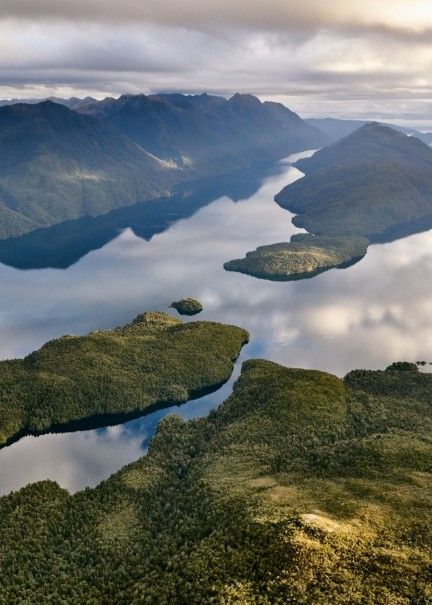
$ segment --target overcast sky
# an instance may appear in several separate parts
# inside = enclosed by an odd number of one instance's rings
[[[126,93],[166,91],[207,92],[229,95],[237,91],[254,93],[263,99],[280,100],[302,115],[399,119],[419,125],[432,125],[432,0],[0,0],[0,98],[87,95],[101,97]]]

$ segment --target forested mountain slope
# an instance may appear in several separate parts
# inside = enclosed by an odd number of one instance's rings
[[[383,372],[354,371],[343,380],[322,372],[286,368],[267,361],[247,361],[232,396],[207,418],[188,422],[169,415],[162,422],[147,455],[96,487],[71,496],[52,482],[40,482],[0,499],[0,602],[55,603],[205,603],[339,605],[408,605],[429,603],[432,597],[431,471],[432,467],[432,375],[419,373],[414,364],[395,364]]]
[[[205,94],[199,95],[162,94],[158,95],[125,95],[117,99],[109,98],[99,102],[82,106],[79,110],[98,117],[117,128],[149,152],[178,166],[190,177],[194,178],[213,175],[248,166],[253,162],[277,159],[298,151],[320,147],[328,142],[327,136],[307,124],[296,114],[281,104],[270,102],[261,103],[259,99],[251,95],[237,94],[229,99]]]
[[[280,205],[297,214],[292,222],[312,233],[322,235],[361,235],[371,238],[399,225],[432,215],[432,150],[425,144],[414,137],[408,137],[388,127],[371,122],[343,139],[319,151],[313,157],[299,161],[295,164],[306,176],[283,189],[275,198]]]
[[[34,105],[19,104],[0,108],[0,152],[2,159],[0,166],[0,238],[19,235],[39,227],[47,226],[84,215],[100,215],[118,207],[132,204],[142,200],[160,196],[168,192],[175,178],[175,171],[164,163],[141,149],[132,141],[115,129],[95,118],[79,114],[61,105],[48,101]]]
[[[169,195],[176,184],[239,170],[255,163],[273,161],[294,152],[322,145],[328,138],[281,104],[262,102],[250,95],[236,95],[229,100],[204,94],[196,97],[180,95],[127,96],[98,102],[93,99],[71,99],[60,103],[49,101],[33,104],[13,104],[0,107],[0,152],[3,159],[0,168],[0,238],[17,236],[41,227],[47,227],[73,218],[101,215],[120,207]]]

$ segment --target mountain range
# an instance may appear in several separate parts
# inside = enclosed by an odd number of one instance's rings
[[[328,138],[281,104],[262,102],[250,95],[235,95],[229,100],[204,94],[197,96],[172,95],[128,96],[100,101],[71,99],[62,104],[48,100],[37,104],[11,104],[0,107],[0,153],[4,159],[0,168],[0,238],[18,236],[36,229],[83,216],[98,216],[117,208],[169,195],[176,184],[231,172],[248,167],[257,162],[268,162],[304,149],[319,147],[327,142]]]
[[[20,104],[38,104],[45,101],[50,101],[55,103],[60,104],[75,110],[82,106],[92,103],[96,102],[95,98],[88,96],[82,99],[77,97],[64,98],[53,96],[42,99],[38,98],[30,98],[20,99],[16,98],[8,99],[4,99],[0,100],[0,107],[13,105]]]
[[[283,189],[275,198],[279,204],[297,215],[293,220],[294,224],[318,235],[363,235],[370,240],[399,226],[432,215],[432,149],[415,137],[410,137],[378,123],[369,123],[342,139],[319,151],[310,158],[300,160],[295,164],[306,176]]]
[[[108,99],[79,107],[79,111],[99,118],[109,125],[116,127],[142,147],[154,155],[171,163],[186,173],[189,178],[200,178],[249,166],[252,162],[278,159],[300,150],[316,148],[328,143],[327,136],[304,122],[298,115],[279,103],[263,102],[249,94],[236,94],[228,100],[222,97],[205,94],[188,96],[178,94],[121,96],[117,99]]]

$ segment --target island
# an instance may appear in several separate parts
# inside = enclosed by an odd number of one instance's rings
[[[285,281],[309,278],[332,268],[342,268],[354,264],[364,257],[367,251],[368,243],[367,239],[362,237],[330,237],[316,236],[309,234],[294,234],[289,242],[281,243],[258,247],[255,251],[248,252],[244,258],[229,261],[224,264],[224,268],[228,271],[234,271],[250,275],[259,278],[277,281]]]
[[[0,446],[27,434],[101,426],[125,420],[125,414],[139,415],[153,411],[156,407],[183,403],[217,388],[230,378],[233,368],[233,362],[248,339],[248,333],[241,328],[210,322],[184,323],[168,314],[156,312],[146,312],[128,324],[110,331],[96,331],[84,336],[67,336],[48,342],[40,349],[24,358],[0,362]]]
[[[185,298],[178,301],[172,302],[170,306],[175,309],[176,309],[179,314],[183,315],[187,315],[191,316],[200,313],[203,309],[202,303],[196,299],[190,298]]]
[[[386,371],[355,370],[342,380],[325,372],[287,368],[272,362],[258,359],[245,362],[231,397],[207,417],[186,422],[176,415],[164,417],[146,455],[95,487],[70,495],[52,481],[42,481],[0,498],[0,594],[3,603],[205,603],[339,605],[372,603],[376,605],[429,603],[430,597],[432,554],[431,512],[432,424],[432,377],[406,364],[395,364]],[[172,325],[170,329],[192,339],[196,328]],[[245,333],[238,332],[234,338],[236,351]],[[228,332],[218,327],[223,341]],[[181,363],[179,355],[173,356],[172,363]],[[205,356],[209,349],[198,349]]]

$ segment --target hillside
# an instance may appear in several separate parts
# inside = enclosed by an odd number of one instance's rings
[[[249,336],[241,328],[208,322],[184,323],[168,314],[152,312],[141,315],[128,325],[111,331],[97,331],[84,336],[66,336],[46,343],[42,348],[23,359],[0,361],[0,445],[28,433],[39,433],[71,423],[105,426],[117,416],[123,421],[126,414],[140,414],[159,406],[180,403],[218,387],[230,377],[235,359]]]
[[[251,95],[237,94],[229,99],[205,94],[192,96],[177,94],[162,94],[158,95],[125,95],[117,99],[110,98],[78,108],[83,112],[100,118],[109,124],[116,127],[150,153],[174,164],[183,170],[189,178],[201,178],[246,167],[253,162],[278,159],[298,151],[320,147],[328,141],[327,137],[316,129],[308,125],[296,114],[281,104],[270,102],[261,103],[259,99]]]
[[[276,281],[282,281],[297,280],[312,277],[329,269],[346,267],[358,261],[366,254],[368,243],[366,239],[361,237],[323,237],[306,234],[295,234],[289,242],[278,243],[259,247],[254,251],[248,252],[244,258],[229,261],[224,264],[225,270],[243,273],[256,277]]]
[[[79,114],[61,105],[47,101],[39,104],[31,105],[19,104],[0,108],[0,151],[2,159],[0,167],[0,238],[20,235],[39,227],[51,225],[85,215],[101,215],[115,208],[158,196],[169,190],[174,177],[173,170],[141,149],[121,133],[97,119]]]
[[[275,198],[279,204],[297,215],[292,222],[316,235],[360,235],[372,238],[402,224],[432,215],[432,149],[414,137],[408,137],[387,127],[372,122],[339,141],[319,151],[309,159],[301,160],[295,164],[306,176],[283,189]]]
[[[414,364],[395,364],[383,372],[355,371],[342,380],[322,372],[286,368],[267,361],[255,360],[246,362],[231,397],[207,418],[188,422],[169,415],[162,422],[146,456],[128,466],[95,489],[88,489],[73,496],[47,480],[0,499],[0,558],[3,563],[0,585],[1,602],[134,603],[207,603],[337,605],[409,605],[431,602],[432,537],[430,524],[432,449],[431,375],[419,373]]]

